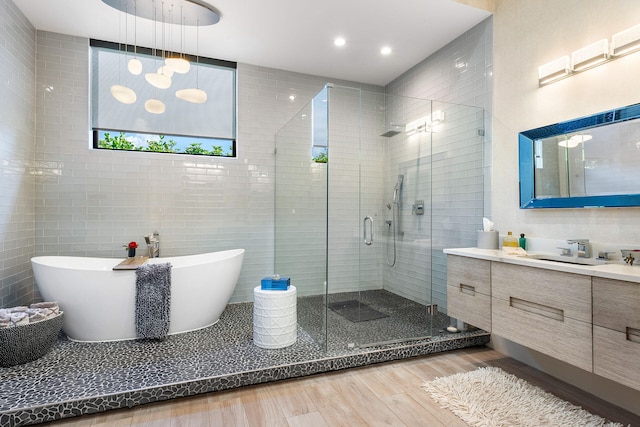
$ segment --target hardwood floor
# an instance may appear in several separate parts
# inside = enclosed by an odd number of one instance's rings
[[[480,347],[453,351],[358,368],[190,397],[42,424],[51,427],[76,426],[131,426],[142,427],[267,426],[272,427],[373,426],[382,425],[405,426],[467,426],[460,419],[434,402],[420,386],[425,381],[459,372],[471,371],[482,366],[497,366],[565,399],[609,420],[632,426],[640,426],[640,417],[605,402],[574,387],[488,348]]]

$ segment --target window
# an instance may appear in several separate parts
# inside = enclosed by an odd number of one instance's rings
[[[328,108],[328,88],[326,85],[313,99],[311,104],[312,108],[312,160],[317,163],[328,163]]]
[[[124,45],[106,42],[91,40],[91,121],[93,133],[93,148],[101,149],[158,152],[232,157],[236,156],[236,63],[200,57],[188,57],[191,68],[186,74],[173,73],[169,89],[162,89],[152,86],[144,76],[148,73],[156,73],[163,64],[162,52],[138,47],[134,56],[131,46],[126,50]],[[188,102],[176,96],[176,91],[196,87],[206,92],[206,101],[199,103]],[[127,103],[116,100],[110,89],[115,85],[125,86],[135,92],[135,101]],[[127,70],[127,62],[135,56],[142,62],[143,71],[136,76]],[[147,111],[145,103],[152,99],[161,101],[164,106],[163,113]]]

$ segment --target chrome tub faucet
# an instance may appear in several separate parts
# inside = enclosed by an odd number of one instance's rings
[[[148,250],[148,254],[149,258],[159,257],[159,235],[158,231],[153,233],[145,236],[145,240],[147,244]]]

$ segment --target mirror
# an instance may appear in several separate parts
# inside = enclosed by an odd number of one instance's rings
[[[640,206],[640,103],[572,120],[522,132],[519,136],[520,208],[571,208]]]

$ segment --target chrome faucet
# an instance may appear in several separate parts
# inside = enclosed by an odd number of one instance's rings
[[[155,232],[144,237],[147,244],[148,250],[148,254],[149,258],[159,257],[159,232]]]
[[[577,244],[577,257],[582,258],[590,258],[591,254],[591,246],[588,239],[571,239],[566,241],[569,244]]]

